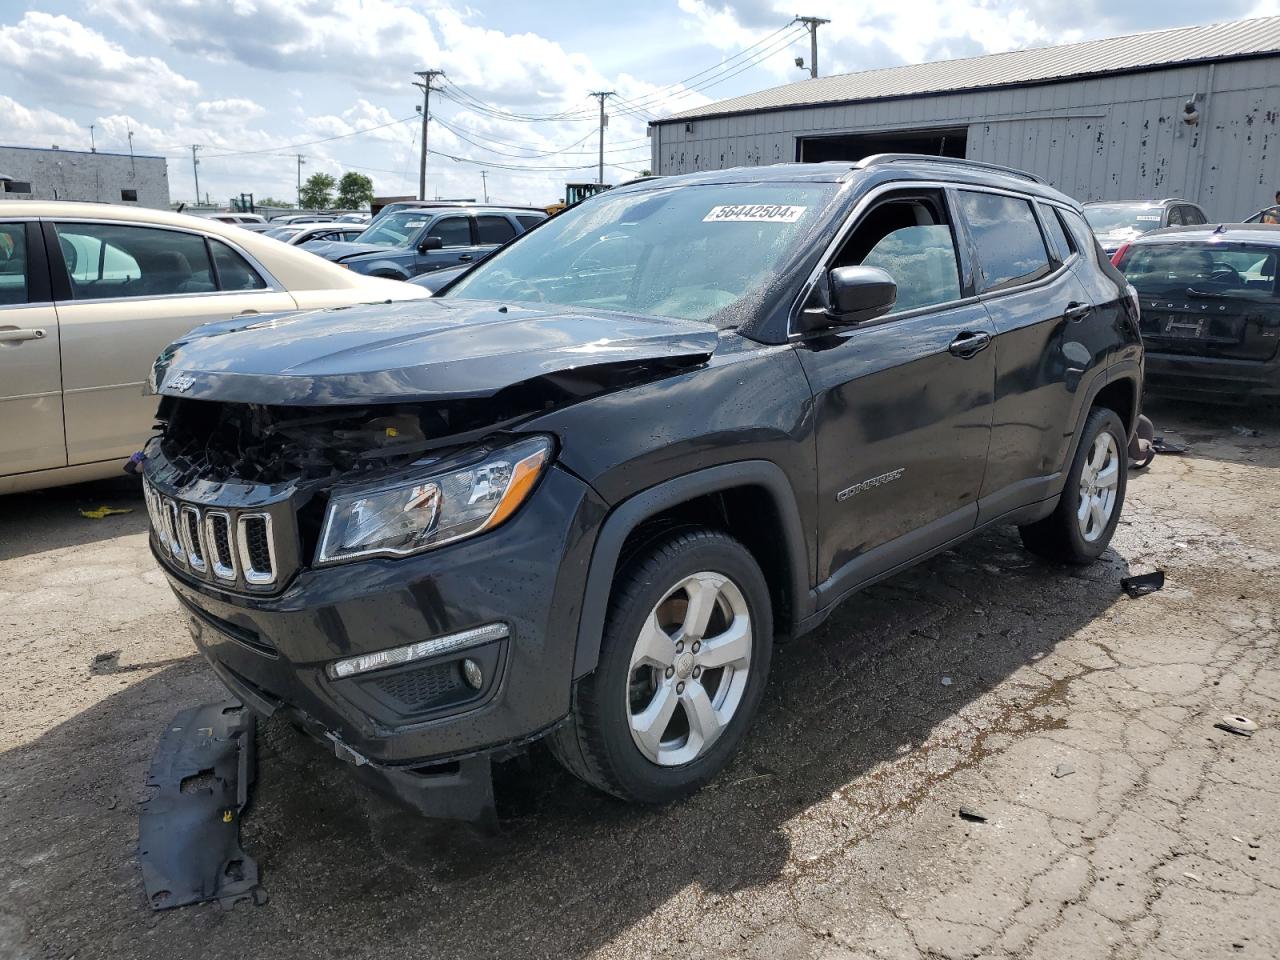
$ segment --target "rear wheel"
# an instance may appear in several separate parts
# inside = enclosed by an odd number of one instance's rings
[[[1127,444],[1124,427],[1115,411],[1101,407],[1093,410],[1087,420],[1058,505],[1048,518],[1019,528],[1024,545],[1033,552],[1063,562],[1085,564],[1092,562],[1106,550],[1119,519],[1126,491],[1128,466]]]
[[[570,721],[550,741],[557,758],[575,775],[602,790],[631,801],[661,804],[686,796],[708,782],[724,767],[741,741],[762,697],[771,657],[772,623],[769,594],[763,575],[748,550],[729,536],[708,530],[671,532],[629,562],[615,582],[597,671],[576,683]]]

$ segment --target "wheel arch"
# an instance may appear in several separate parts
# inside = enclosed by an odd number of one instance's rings
[[[756,460],[717,465],[675,478],[633,495],[614,508],[603,523],[589,564],[574,656],[574,680],[591,673],[597,665],[613,581],[626,548],[654,524],[663,520],[689,523],[701,520],[738,538],[757,560],[769,583],[776,631],[790,633],[812,607],[807,542],[792,488],[783,470],[770,461]],[[764,522],[752,524],[763,508],[769,513]]]

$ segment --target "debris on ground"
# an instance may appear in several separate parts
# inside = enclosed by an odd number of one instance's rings
[[[941,684],[944,686],[948,686],[952,685],[953,681],[950,676],[943,676],[941,679]]]
[[[1240,736],[1251,737],[1258,729],[1258,723],[1246,717],[1235,715],[1227,715],[1222,717],[1215,727]]]
[[[131,455],[129,459],[123,467],[124,472],[131,475],[140,475],[146,457],[144,451],[138,451]]]
[[[1239,436],[1249,438],[1260,437],[1262,434],[1260,430],[1238,425],[1232,426],[1232,431]]]
[[[1195,874],[1191,872],[1184,872],[1183,875],[1186,878],[1195,882],[1202,882],[1202,878]]]
[[[957,811],[961,819],[972,822],[985,823],[989,819],[985,814],[973,807],[962,804]]]
[[[266,903],[265,891],[258,886],[258,865],[240,846],[239,824],[256,771],[255,754],[256,721],[253,713],[238,702],[221,702],[184,710],[165,727],[151,765],[146,785],[156,791],[142,806],[139,822],[138,856],[148,901],[155,911],[216,899],[227,910],[240,901]]]
[[[89,665],[89,672],[94,675],[109,674],[115,672],[119,665],[120,650],[96,653]]]
[[[1060,779],[1075,773],[1075,767],[1070,763],[1064,762],[1058,764],[1053,771],[1053,776]]]
[[[1131,598],[1138,598],[1162,589],[1165,583],[1165,574],[1161,569],[1150,573],[1121,578],[1120,585],[1123,591]]]
[[[108,516],[120,514],[128,514],[133,512],[132,508],[118,508],[105,505],[102,505],[94,509],[88,510],[81,508],[79,512],[84,517],[89,519],[100,520]]]
[[[1185,454],[1190,448],[1186,445],[1173,442],[1162,436],[1156,436],[1152,442],[1152,449],[1161,454]]]

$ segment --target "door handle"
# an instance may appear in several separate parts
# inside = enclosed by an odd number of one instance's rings
[[[0,343],[14,343],[26,341],[43,339],[48,331],[42,328],[8,328],[0,330]]]
[[[464,262],[470,262],[474,257],[470,254],[463,254],[458,257],[459,261]]]
[[[1071,322],[1077,322],[1085,318],[1093,312],[1093,307],[1091,304],[1072,301],[1067,306],[1063,313],[1064,318]]]
[[[948,348],[949,352],[955,356],[966,359],[973,357],[990,345],[992,338],[988,333],[980,331],[966,331],[959,334],[950,344]]]

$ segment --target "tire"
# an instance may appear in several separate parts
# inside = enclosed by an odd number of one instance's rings
[[[770,595],[763,574],[748,549],[731,537],[708,529],[687,527],[663,533],[629,558],[615,578],[597,668],[575,684],[569,720],[548,741],[555,756],[571,773],[594,787],[630,802],[664,805],[695,792],[722,771],[744,737],[762,697],[771,660],[773,627]],[[693,608],[709,610],[703,630],[683,622]]]
[[[1081,565],[1092,563],[1107,549],[1122,511],[1127,484],[1128,461],[1126,432],[1118,415],[1110,409],[1101,407],[1093,409],[1087,419],[1058,504],[1053,513],[1044,519],[1019,528],[1023,543],[1032,552],[1057,561]],[[1101,499],[1096,511],[1086,506],[1081,520],[1082,503],[1088,495],[1091,504]],[[1100,449],[1104,458],[1094,471]],[[1091,479],[1095,474],[1102,475],[1103,483]],[[1104,480],[1110,474],[1111,482]]]

